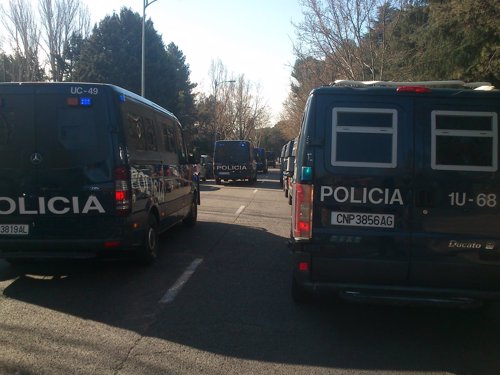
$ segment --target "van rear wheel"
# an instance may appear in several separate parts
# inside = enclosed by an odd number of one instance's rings
[[[148,219],[148,223],[143,244],[139,256],[141,263],[146,264],[152,264],[157,259],[159,246],[159,236],[158,221],[154,215],[150,214]]]

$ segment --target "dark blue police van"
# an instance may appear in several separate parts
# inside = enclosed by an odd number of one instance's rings
[[[410,83],[341,81],[330,87],[321,87],[312,91],[308,100],[298,142],[293,197],[291,246],[294,256],[292,295],[296,302],[305,302],[314,293],[331,292],[353,300],[406,303],[440,303],[446,305],[474,306],[484,301],[500,299],[500,189],[498,120],[500,111],[500,92],[486,83],[468,84],[459,81]]]
[[[251,142],[247,140],[222,140],[216,141],[213,162],[214,160],[214,177],[217,185],[224,181],[233,181],[242,180],[252,184],[256,183],[257,179],[257,167],[254,155],[254,149]]]
[[[157,256],[159,233],[181,222],[189,226],[197,223],[198,185],[192,174],[191,165],[197,161],[188,155],[180,123],[172,113],[137,95],[112,85],[79,83],[0,83],[0,257],[12,261],[29,258],[85,258],[103,255],[120,256],[131,253],[146,263],[154,261]]]

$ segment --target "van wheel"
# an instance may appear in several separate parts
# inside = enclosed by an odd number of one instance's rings
[[[220,178],[216,178],[215,181],[216,185],[220,185],[221,183],[221,179]]]
[[[187,227],[191,227],[195,225],[197,222],[197,204],[194,198],[191,204],[190,210],[188,214],[183,220],[182,224]]]
[[[144,240],[140,254],[140,259],[141,263],[146,264],[152,264],[157,259],[159,246],[159,236],[158,221],[154,215],[150,214],[148,220],[148,224]]]

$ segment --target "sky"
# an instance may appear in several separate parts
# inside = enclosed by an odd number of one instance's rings
[[[277,122],[283,102],[289,92],[291,68],[295,60],[293,53],[293,41],[295,34],[293,23],[300,23],[303,18],[299,0],[157,0],[153,2],[149,0],[146,9],[146,19],[151,19],[157,32],[161,35],[165,44],[175,43],[184,54],[191,71],[191,82],[199,84],[199,91],[210,92],[209,72],[212,61],[220,60],[230,75],[238,76],[244,74],[246,80],[256,85],[260,85],[262,97],[272,110],[272,121]],[[119,13],[120,9],[124,6],[142,15],[143,9],[143,0],[80,0],[89,7],[93,25],[114,12]]]

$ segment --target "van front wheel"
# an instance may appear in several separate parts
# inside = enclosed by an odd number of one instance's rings
[[[140,259],[143,264],[152,264],[157,259],[159,246],[159,236],[158,221],[154,215],[150,214],[149,217],[144,240],[140,254]]]

